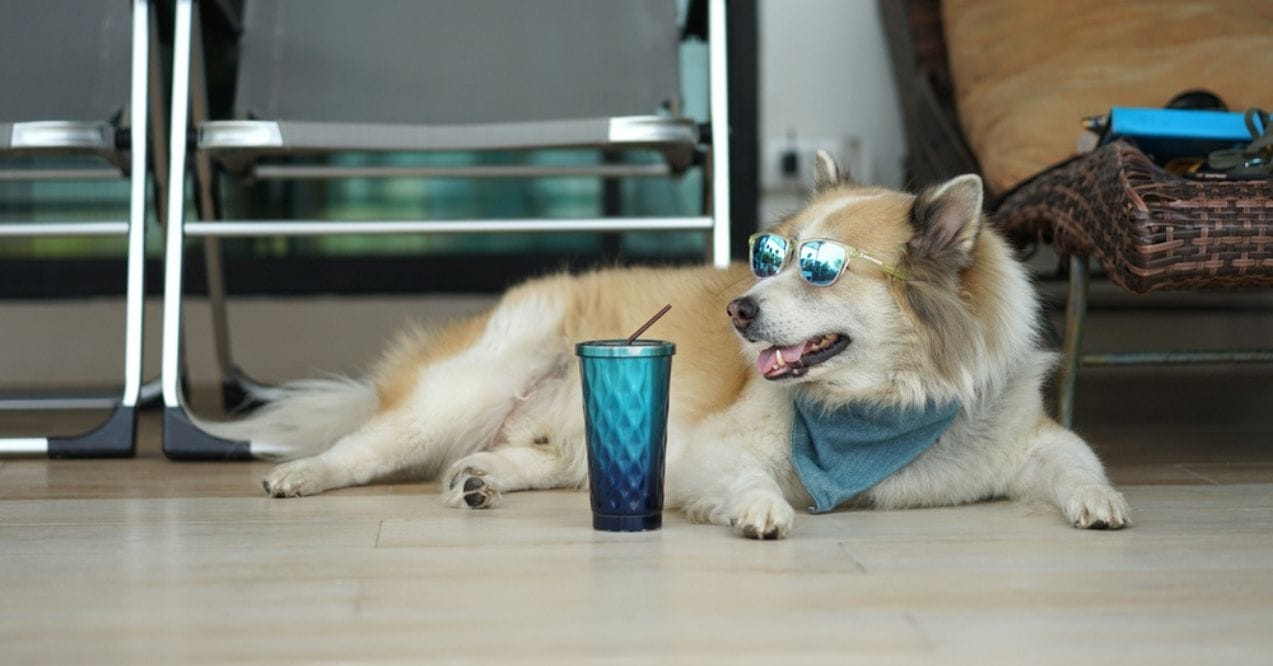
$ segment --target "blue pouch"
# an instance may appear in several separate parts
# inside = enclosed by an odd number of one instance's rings
[[[1214,151],[1239,148],[1251,141],[1251,134],[1246,125],[1243,112],[1126,107],[1112,107],[1107,120],[1108,126],[1101,140],[1102,145],[1121,138],[1133,139],[1143,152],[1151,155],[1160,164],[1176,158],[1204,157]]]

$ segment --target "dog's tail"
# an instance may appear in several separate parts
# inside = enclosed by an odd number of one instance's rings
[[[316,454],[328,448],[340,438],[356,430],[373,415],[378,404],[377,390],[367,381],[344,377],[290,381],[281,386],[253,392],[252,396],[267,403],[241,420],[222,422],[199,422],[211,434],[225,438],[252,442],[252,452],[255,457],[276,460],[289,460]]]

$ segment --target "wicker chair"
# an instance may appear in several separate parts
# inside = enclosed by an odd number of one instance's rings
[[[1091,256],[1096,258],[1112,282],[1138,295],[1159,290],[1214,290],[1273,286],[1273,180],[1196,181],[1164,172],[1131,143],[1116,142],[1053,167],[1014,187],[991,203],[991,220],[1017,243],[1050,242],[1058,253],[1069,258],[1069,288],[1058,392],[1058,420],[1068,426],[1072,424],[1075,380],[1079,368],[1086,365],[1273,361],[1273,350],[1083,353],[1082,346]],[[956,111],[938,0],[881,1],[910,148],[905,165],[911,186],[919,187],[977,169],[977,161],[963,135]]]

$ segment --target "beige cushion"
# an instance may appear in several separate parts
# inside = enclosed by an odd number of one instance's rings
[[[1161,107],[1178,92],[1203,87],[1216,93],[1235,111],[1255,105],[1273,111],[1273,3],[1268,0],[1227,0],[1212,2],[1193,0],[1070,0],[1061,3],[1013,0],[945,0],[942,10],[961,123],[991,190],[998,193],[1075,153],[1081,118],[1106,112],[1112,105]]]

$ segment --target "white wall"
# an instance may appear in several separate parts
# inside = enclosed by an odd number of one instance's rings
[[[762,175],[773,168],[773,148],[783,144],[791,130],[799,137],[857,140],[861,156],[843,155],[841,160],[859,166],[854,177],[861,181],[896,187],[903,185],[901,162],[905,147],[902,123],[879,10],[875,0],[759,0],[761,152],[766,162],[760,166]],[[785,206],[796,197],[787,188],[775,187],[772,177],[763,185],[762,224],[768,211]]]

